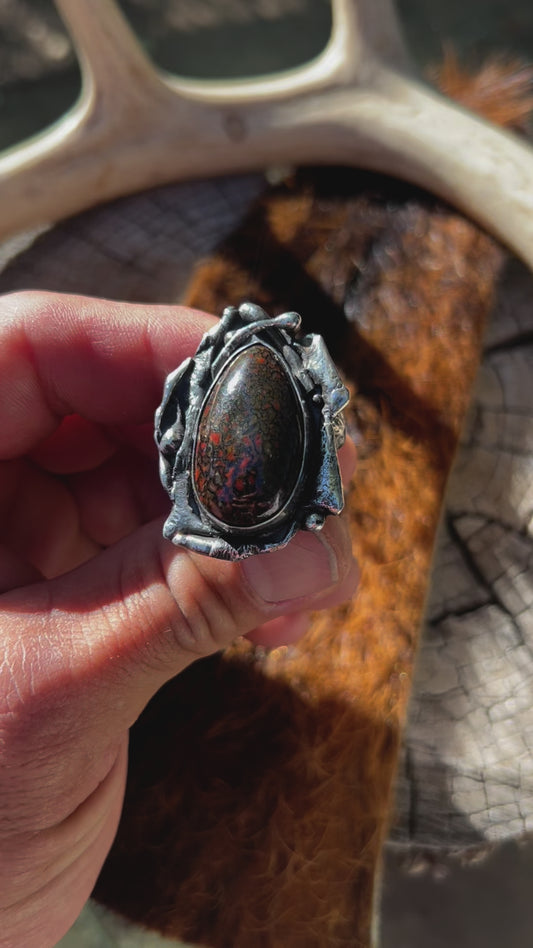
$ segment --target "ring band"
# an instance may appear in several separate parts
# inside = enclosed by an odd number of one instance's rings
[[[299,529],[319,530],[327,515],[340,513],[344,503],[337,453],[346,436],[342,411],[349,397],[320,335],[298,335],[302,318],[292,311],[271,319],[259,305],[247,303],[226,308],[219,323],[204,336],[194,356],[187,359],[166,378],[162,402],[155,415],[155,438],[160,454],[160,478],[173,504],[162,533],[175,544],[218,558],[234,560],[283,547]]]

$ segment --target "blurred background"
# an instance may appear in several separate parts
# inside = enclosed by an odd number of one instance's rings
[[[331,28],[330,0],[122,0],[119,4],[155,62],[163,68],[186,77],[227,78],[258,75],[297,65],[315,57],[326,44]],[[0,0],[0,149],[6,148],[49,125],[74,103],[80,88],[80,75],[74,50],[51,0]],[[444,44],[451,44],[462,60],[475,64],[491,52],[510,52],[527,61],[533,56],[533,4],[527,0],[396,0],[410,50],[420,68],[439,60]]]
[[[482,860],[465,865],[454,859],[412,862],[399,852],[389,848],[385,865],[382,912],[382,948],[518,948],[533,946],[533,843],[507,843]],[[332,23],[328,0],[122,0],[120,5],[151,57],[161,68],[183,76],[216,79],[258,75],[296,66],[315,57],[326,44]],[[0,150],[10,147],[54,122],[75,102],[80,90],[80,74],[74,50],[51,0],[0,0]],[[408,45],[421,74],[441,58],[443,46],[452,45],[462,62],[474,65],[490,54],[509,54],[526,62],[533,62],[533,3],[529,0],[396,0]]]

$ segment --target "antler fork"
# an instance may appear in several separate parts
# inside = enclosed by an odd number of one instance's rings
[[[0,236],[59,219],[105,200],[169,181],[266,168],[269,164],[328,163],[354,165],[405,178],[450,201],[497,235],[528,263],[533,266],[533,150],[512,135],[496,129],[422,86],[409,73],[405,49],[391,0],[333,0],[333,29],[328,45],[318,59],[300,68],[260,80],[223,82],[181,80],[155,69],[113,0],[55,0],[78,51],[84,81],[79,102],[55,126],[0,158]]]

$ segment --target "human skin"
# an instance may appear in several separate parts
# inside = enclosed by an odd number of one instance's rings
[[[0,947],[5,948],[52,948],[73,923],[90,893],[114,837],[121,811],[127,767],[128,730],[157,689],[196,659],[222,649],[242,634],[266,646],[292,641],[304,631],[306,611],[339,604],[354,593],[358,578],[344,517],[329,518],[321,534],[298,534],[285,549],[236,563],[218,561],[177,548],[160,536],[169,502],[158,481],[152,422],[165,376],[193,351],[214,318],[185,308],[141,306],[41,293],[24,293],[0,298],[0,633],[3,647],[0,671]],[[343,472],[348,477],[355,461],[350,443],[341,452]]]

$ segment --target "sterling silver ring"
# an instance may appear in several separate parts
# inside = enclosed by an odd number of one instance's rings
[[[233,560],[283,547],[299,529],[320,530],[327,515],[340,513],[344,503],[337,451],[346,438],[342,411],[349,397],[322,338],[317,334],[298,335],[302,317],[293,312],[270,318],[260,306],[248,302],[226,308],[219,323],[204,336],[196,352],[166,378],[162,403],[155,414],[155,438],[160,454],[160,478],[173,504],[162,533],[174,543],[210,556]]]

